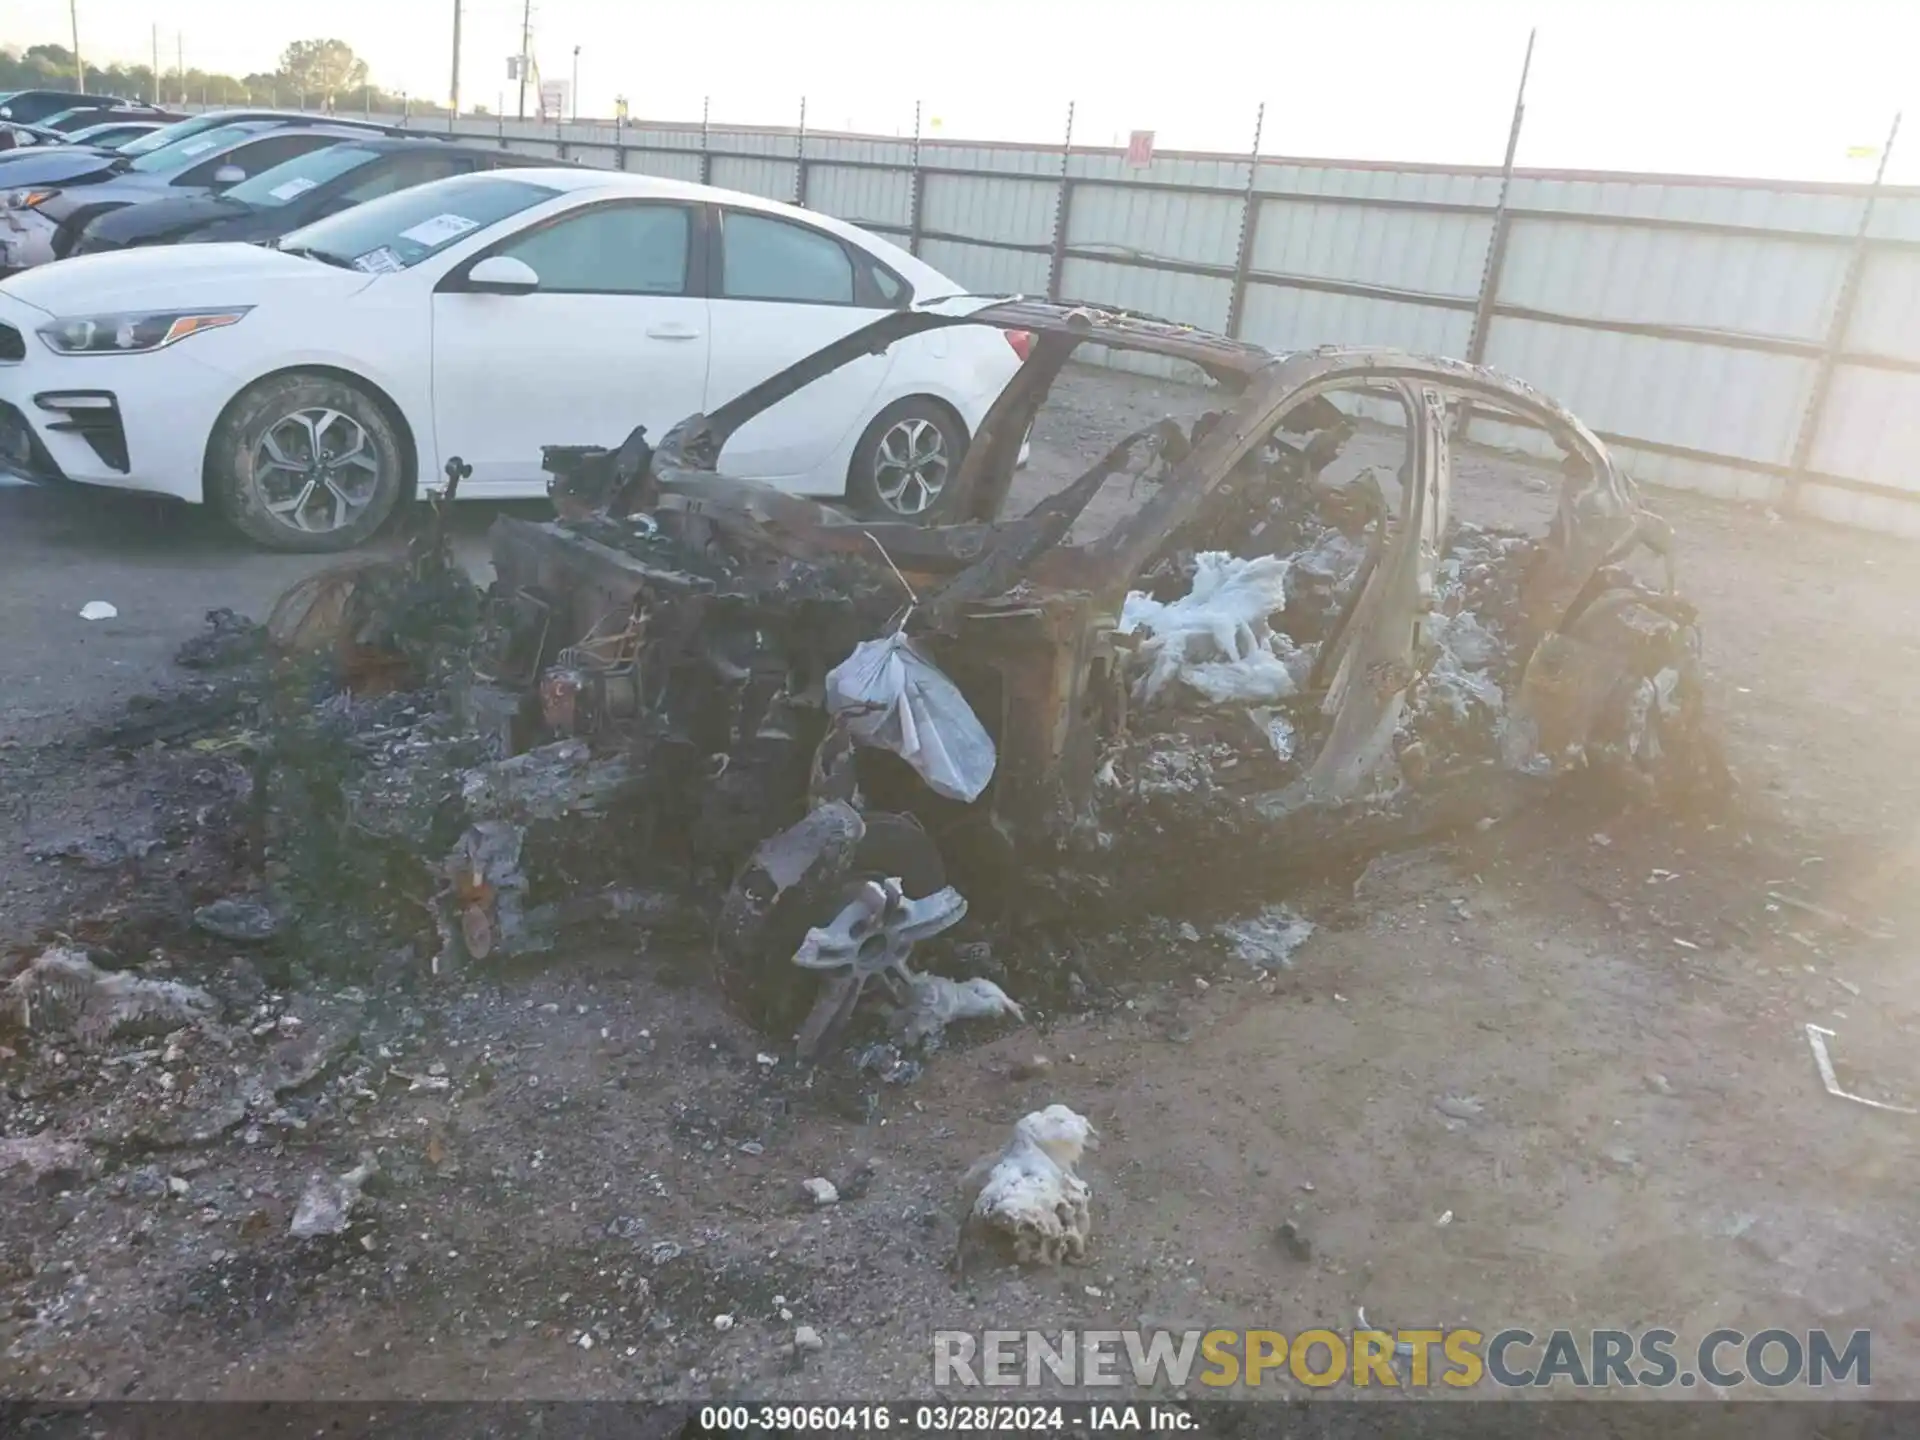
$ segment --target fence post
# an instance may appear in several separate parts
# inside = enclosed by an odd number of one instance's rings
[[[793,204],[803,207],[807,204],[808,180],[808,166],[805,154],[806,122],[806,98],[803,94],[800,101],[799,119],[796,134],[795,162],[796,166]]]
[[[916,100],[914,128],[911,152],[909,235],[909,252],[917,257],[920,252],[923,230],[924,178],[921,167],[922,101]]]
[[[710,96],[704,96],[701,129],[701,146],[699,176],[700,184],[711,184],[712,164],[709,135],[710,117]]]
[[[1048,299],[1057,302],[1061,297],[1061,286],[1066,253],[1074,182],[1069,173],[1075,104],[1070,100],[1067,112],[1065,135],[1061,155],[1061,169],[1047,291]]]
[[[1526,87],[1537,30],[1530,30],[1510,126],[1501,179],[1466,358],[1475,366],[1483,363],[1495,312],[1499,283],[1510,232],[1508,205],[1518,143],[1524,118]],[[1472,415],[1471,401],[1461,400],[1455,419],[1455,437],[1464,441],[1468,436]]]
[[[1791,512],[1799,507],[1812,454],[1825,415],[1840,354],[1844,350],[1864,273],[1870,241],[1871,222],[1890,156],[1901,124],[1901,115],[1896,113],[1879,158],[1874,180],[1864,200],[1840,290],[1795,441],[1779,508]]]
[[[1256,189],[1265,106],[1263,101],[1257,111],[1249,162],[1246,190],[1243,200],[1243,212],[1225,332],[1229,337],[1238,338],[1240,334],[1249,274],[1259,221],[1260,203]]]

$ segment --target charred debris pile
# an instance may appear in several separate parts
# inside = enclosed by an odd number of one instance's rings
[[[553,521],[497,520],[490,539],[496,580],[484,594],[452,560],[443,525],[458,462],[404,556],[350,564],[301,581],[273,611],[253,684],[263,699],[252,805],[267,918],[318,963],[362,968],[411,944],[413,973],[434,978],[551,950],[569,935],[671,935],[702,956],[734,1009],[809,1060],[840,1044],[864,998],[890,1014],[897,1046],[928,1041],[956,1018],[1013,1013],[1060,982],[1042,963],[1000,963],[987,980],[969,957],[1050,953],[1047,934],[1107,932],[1147,918],[1258,909],[1299,875],[1586,784],[1637,802],[1707,804],[1726,784],[1702,714],[1695,613],[1673,590],[1669,538],[1579,422],[1523,386],[1456,363],[1357,350],[1284,357],[1091,312],[1014,303],[1004,321],[1036,328],[1042,342],[981,429],[938,525],[868,523],[719,470],[718,455],[760,393],[674,428],[655,452],[638,430],[622,449],[551,447]],[[1171,420],[1128,437],[1095,469],[1017,519],[1001,518],[1019,441],[1073,346],[1091,337],[1201,355],[1231,402],[1186,430]],[[1557,433],[1568,455],[1557,517],[1544,537],[1480,529],[1451,519],[1449,436],[1458,395],[1514,408]],[[1322,474],[1358,429],[1345,390],[1402,406],[1407,455],[1399,469],[1329,485]],[[1147,480],[1147,503],[1100,540],[1068,544],[1072,523],[1108,479],[1125,473]]]

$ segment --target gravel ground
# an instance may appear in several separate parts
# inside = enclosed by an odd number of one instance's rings
[[[1825,1025],[1849,1086],[1893,1101],[1920,1102],[1915,1064],[1913,824],[1920,728],[1900,723],[1916,683],[1912,550],[1893,541],[1659,496],[1679,535],[1682,586],[1701,605],[1717,706],[1753,805],[1745,823],[1705,833],[1540,814],[1294,898],[1322,927],[1285,972],[1256,973],[1215,938],[1168,930],[1150,954],[1088,956],[1106,988],[1092,1003],[939,1055],[920,1084],[885,1088],[872,1108],[761,1062],[764,1042],[715,1003],[686,947],[584,953],[430,994],[284,992],[237,954],[209,983],[257,1031],[234,1053],[0,1054],[3,1137],[93,1125],[103,1138],[85,1172],[0,1178],[0,1393],[53,1397],[871,1397],[927,1393],[933,1327],[1348,1326],[1361,1306],[1376,1325],[1630,1327],[1873,1330],[1875,1396],[1920,1397],[1920,1295],[1912,1281],[1916,1121],[1824,1095],[1802,1027]],[[9,940],[114,910],[135,873],[195,879],[213,862],[191,812],[223,795],[221,757],[185,750],[119,755],[56,746],[130,697],[178,682],[168,657],[216,604],[257,613],[309,563],[252,554],[203,520],[105,497],[0,489],[0,871]],[[1057,1100],[1099,1125],[1091,1264],[1055,1274],[985,1271],[958,1290],[944,1275],[956,1178],[1023,1112]],[[1042,420],[1024,492],[1040,494],[1143,420],[1204,407],[1199,391],[1078,371]],[[125,1130],[128,1115],[188,1116],[234,1072],[297,1061],[315,1071],[267,1121],[202,1145]],[[287,1223],[312,1175],[342,1173],[370,1153],[382,1172],[348,1237],[298,1242]],[[1547,491],[1527,466],[1476,453],[1459,457],[1460,510],[1474,519],[1541,517]],[[34,851],[102,832],[145,859],[35,859]],[[814,1175],[835,1180],[842,1201],[816,1209],[799,1190]],[[491,507],[472,507],[461,541],[476,563]],[[1086,521],[1097,529],[1127,503],[1119,484]],[[79,620],[94,598],[117,605],[118,620]],[[1768,900],[1790,883],[1814,910]],[[1275,1240],[1284,1220],[1309,1250]]]

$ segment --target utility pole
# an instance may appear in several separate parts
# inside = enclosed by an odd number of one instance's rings
[[[85,95],[85,72],[80,50],[77,11],[77,0],[69,0],[70,15],[76,83],[78,93]]]
[[[523,30],[518,67],[519,92],[518,105],[518,118],[524,121],[529,62],[531,11],[532,0],[523,0]]]
[[[457,117],[460,110],[460,80],[461,46],[462,0],[454,0],[453,8],[452,58],[450,105],[452,115]]]
[[[578,118],[578,83],[579,61],[581,46],[576,44],[573,48],[573,62],[570,95],[572,106],[572,119],[577,122]]]
[[[184,65],[184,49],[183,32],[176,32],[178,86],[179,102],[183,107],[186,103],[186,73]]]
[[[151,26],[151,101],[156,107],[160,102],[160,81],[158,55],[158,37],[157,22]]]

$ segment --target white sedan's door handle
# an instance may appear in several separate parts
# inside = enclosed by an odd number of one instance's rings
[[[699,337],[700,331],[691,325],[675,322],[663,322],[648,327],[646,333],[648,337],[666,340],[691,340]]]

